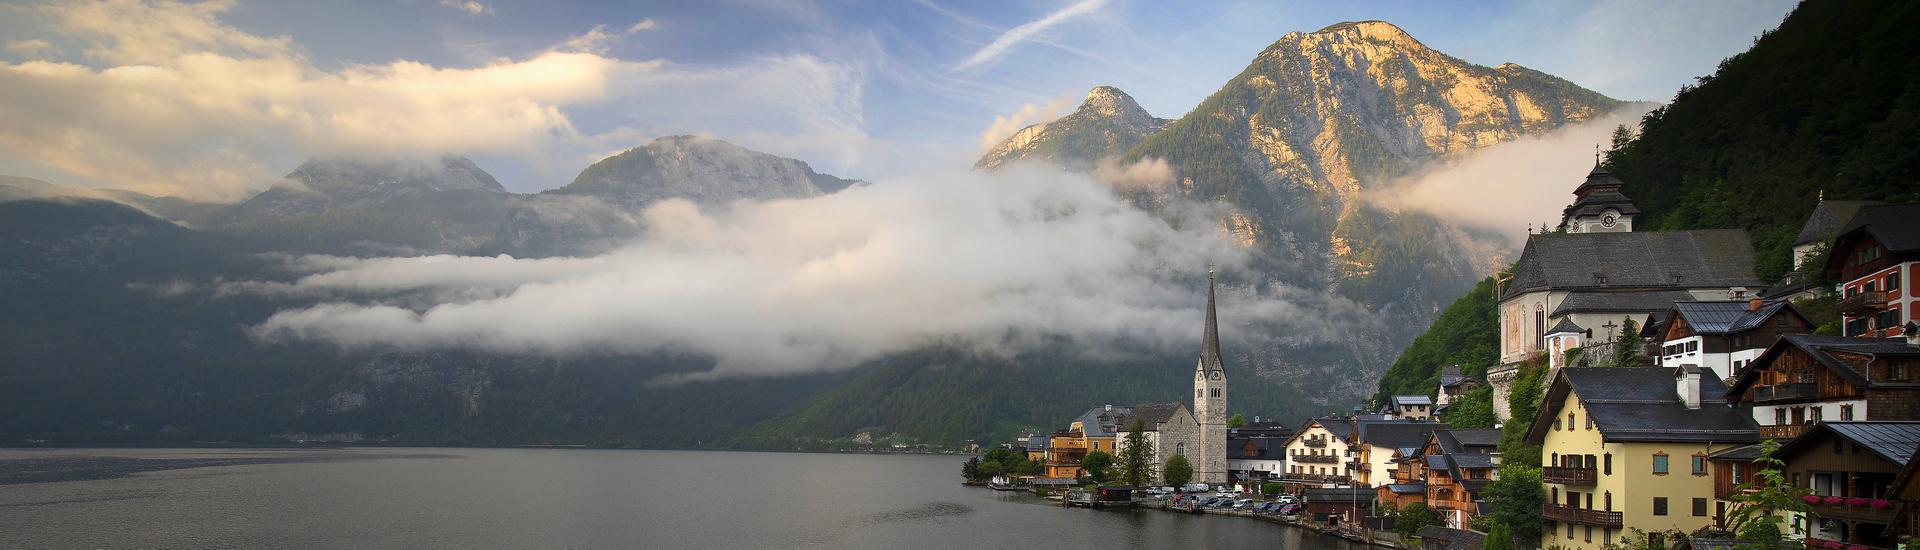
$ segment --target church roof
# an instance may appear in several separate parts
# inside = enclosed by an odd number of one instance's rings
[[[1186,412],[1185,404],[1176,402],[1154,403],[1139,404],[1129,408],[1129,412],[1116,419],[1114,426],[1115,432],[1124,432],[1130,429],[1132,424],[1135,419],[1143,420],[1148,431],[1154,431],[1157,424],[1163,423],[1176,419],[1180,413]]]
[[[1693,299],[1693,295],[1683,290],[1629,290],[1627,291],[1580,291],[1570,292],[1550,314],[1555,317],[1576,313],[1617,312],[1644,312],[1667,311],[1677,301]]]
[[[1820,201],[1809,216],[1794,243],[1795,246],[1826,241],[1835,237],[1840,231],[1863,207],[1880,204],[1878,201],[1841,201]]]
[[[1608,209],[1613,209],[1625,215],[1636,215],[1641,212],[1630,199],[1618,191],[1625,184],[1597,163],[1584,182],[1575,189],[1576,200],[1563,211],[1562,228],[1566,227],[1568,220],[1584,217],[1598,216]]]
[[[1580,333],[1585,332],[1583,328],[1573,322],[1570,317],[1564,317],[1549,330],[1545,334],[1574,333]]]
[[[1746,231],[1736,229],[1642,232],[1554,233],[1530,235],[1512,279],[1501,292],[1502,301],[1536,290],[1665,289],[1759,287],[1763,286],[1754,272],[1754,253]]]
[[[1204,333],[1202,349],[1197,369],[1204,372],[1223,371],[1219,346],[1219,338],[1217,324],[1214,276],[1210,267],[1205,310]]]

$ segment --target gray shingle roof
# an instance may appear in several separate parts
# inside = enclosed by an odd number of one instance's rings
[[[1585,329],[1572,322],[1571,317],[1564,317],[1550,329],[1547,332],[1548,335],[1563,333],[1582,333]]]
[[[1694,299],[1693,295],[1683,290],[1627,290],[1623,291],[1580,291],[1570,292],[1554,310],[1551,316],[1559,316],[1575,313],[1614,312],[1640,313],[1667,310],[1677,301]]]
[[[1458,365],[1452,365],[1443,367],[1439,380],[1442,387],[1450,387],[1471,379],[1462,373]]]
[[[1390,492],[1397,494],[1422,494],[1425,490],[1425,486],[1424,482],[1414,482],[1416,483],[1393,484],[1388,484],[1387,486]]]
[[[1759,444],[1754,444],[1730,448],[1714,452],[1709,454],[1708,458],[1713,460],[1750,461],[1758,458],[1762,455],[1763,446]]]
[[[1416,448],[1424,445],[1434,430],[1443,430],[1452,428],[1447,424],[1424,420],[1383,420],[1379,421],[1363,421],[1358,424],[1360,442],[1379,448],[1397,449],[1402,448]]]
[[[1227,456],[1231,459],[1256,460],[1284,460],[1286,439],[1280,438],[1256,437],[1236,437],[1230,436],[1227,440]],[[1245,450],[1248,443],[1252,443],[1255,450],[1254,454],[1247,454]]]
[[[1398,395],[1390,397],[1395,406],[1421,405],[1431,405],[1433,400],[1429,397],[1424,395]]]
[[[1750,302],[1742,301],[1678,301],[1673,303],[1673,311],[1687,322],[1692,331],[1698,334],[1729,334],[1741,332],[1759,327],[1768,319],[1783,310],[1788,310],[1790,315],[1798,315],[1797,311],[1792,311],[1785,300],[1766,301],[1757,309],[1750,310]]]
[[[1826,241],[1837,236],[1843,227],[1847,225],[1862,207],[1881,204],[1877,201],[1822,201],[1816,205],[1794,242],[1795,246]]]
[[[1734,381],[1725,394],[1730,402],[1739,400],[1749,386],[1756,382],[1760,374],[1789,349],[1797,349],[1856,386],[1867,388],[1885,386],[1890,383],[1871,381],[1863,373],[1864,367],[1832,355],[1829,351],[1840,351],[1876,357],[1897,356],[1905,357],[1920,356],[1920,346],[1907,344],[1901,339],[1854,338],[1811,334],[1784,334],[1736,375]]]
[[[1445,435],[1455,441],[1461,447],[1457,449],[1450,449],[1450,451],[1463,450],[1474,447],[1495,447],[1499,444],[1501,437],[1501,429],[1453,429],[1445,432]]]
[[[1143,420],[1147,429],[1151,431],[1155,430],[1157,425],[1172,420],[1185,411],[1185,403],[1168,402],[1166,403],[1152,403],[1138,404],[1130,407],[1128,412],[1119,416],[1116,420],[1113,429],[1117,432],[1125,432],[1130,429],[1135,419]]]
[[[1527,435],[1528,442],[1541,442],[1561,412],[1559,407],[1569,392],[1577,395],[1606,442],[1633,441],[1710,441],[1724,443],[1748,443],[1757,441],[1757,428],[1745,409],[1711,401],[1712,396],[1725,394],[1726,387],[1713,376],[1701,376],[1701,391],[1704,401],[1698,409],[1688,409],[1675,393],[1675,369],[1660,367],[1571,367],[1561,369],[1551,384]]]
[[[1870,450],[1895,465],[1904,466],[1911,460],[1920,442],[1920,421],[1835,421],[1819,423],[1807,433],[1782,446],[1777,454],[1784,457],[1805,448],[1815,445],[1815,440],[1824,440],[1823,434],[1843,438]]]
[[[1545,289],[1666,289],[1746,287],[1760,288],[1762,284],[1754,273],[1753,249],[1744,229],[1602,233],[1553,233],[1530,235],[1513,277],[1501,294],[1503,300],[1528,292]]]

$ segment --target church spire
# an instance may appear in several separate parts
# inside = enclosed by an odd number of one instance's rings
[[[1206,300],[1205,323],[1203,343],[1198,368],[1203,371],[1217,371],[1222,370],[1217,323],[1215,289],[1215,274],[1213,266],[1209,266],[1209,280]]]

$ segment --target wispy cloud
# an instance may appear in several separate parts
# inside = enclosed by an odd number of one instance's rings
[[[953,70],[966,70],[994,61],[1008,54],[1012,48],[1045,30],[1077,17],[1091,13],[1103,6],[1107,0],[1083,0],[1034,21],[1017,26],[1007,31],[990,43],[955,66]]]
[[[655,19],[649,18],[645,18],[636,22],[629,27],[626,32],[630,34],[657,29],[659,24]]]
[[[494,13],[493,7],[475,0],[440,0],[439,4],[440,6],[452,8],[472,16],[490,15]]]
[[[1051,120],[1059,117],[1074,106],[1075,95],[1062,95],[1043,104],[1025,103],[1014,113],[997,116],[985,131],[979,136],[978,145],[982,151],[990,150],[1018,131],[1030,125]]]

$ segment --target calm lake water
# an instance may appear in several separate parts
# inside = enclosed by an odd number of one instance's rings
[[[1059,508],[1032,497],[958,485],[961,457],[609,450],[381,449],[333,450],[0,450],[0,548],[87,547],[564,548],[1059,548],[1205,548],[1358,549],[1345,541],[1244,518],[1181,515],[1147,510],[1122,512]]]

